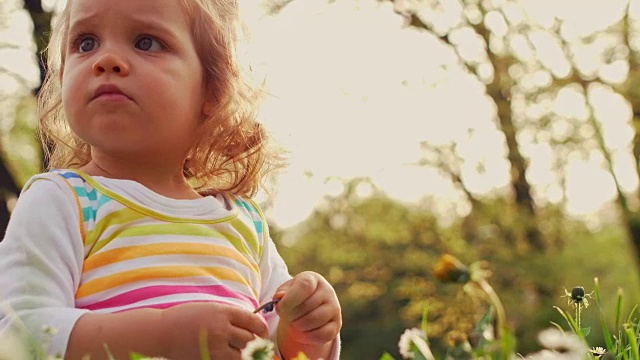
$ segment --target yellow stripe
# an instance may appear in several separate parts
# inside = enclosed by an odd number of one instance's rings
[[[131,210],[132,209],[125,208],[111,212],[106,215],[98,222],[97,222],[92,230],[87,233],[87,244],[95,244],[98,240],[99,236],[109,227],[113,225],[123,224],[135,221],[145,217],[145,215]],[[102,247],[94,247],[89,255],[93,254]]]
[[[83,273],[104,266],[118,262],[148,256],[171,255],[192,255],[215,256],[221,256],[235,260],[258,274],[260,270],[255,263],[251,263],[236,251],[226,247],[210,244],[188,243],[160,243],[154,244],[132,246],[104,251],[96,254],[88,258],[84,263]]]
[[[99,278],[85,283],[80,286],[76,294],[77,299],[130,283],[158,279],[167,279],[191,277],[204,276],[222,280],[233,281],[245,285],[257,296],[249,281],[236,271],[228,268],[218,267],[177,266],[162,266],[160,267],[151,267],[131,270],[118,273]]]

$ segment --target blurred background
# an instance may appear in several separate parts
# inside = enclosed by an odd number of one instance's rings
[[[241,0],[245,32],[239,54],[250,79],[264,86],[266,96],[260,105],[260,116],[276,139],[290,151],[290,165],[258,197],[270,219],[271,233],[292,273],[310,269],[324,274],[335,287],[343,307],[343,359],[376,359],[385,351],[397,354],[397,339],[406,328],[419,326],[425,305],[428,309],[429,335],[436,352],[470,333],[488,306],[470,298],[457,285],[439,283],[430,271],[440,255],[449,252],[467,263],[486,260],[493,274],[490,280],[505,304],[508,321],[516,335],[520,353],[537,350],[536,333],[562,320],[554,305],[569,311],[564,291],[579,285],[592,292],[595,277],[599,278],[604,312],[613,321],[618,289],[623,289],[625,315],[640,299],[640,0]],[[42,169],[42,153],[35,134],[37,118],[35,98],[46,70],[40,61],[54,15],[66,0],[1,0],[0,5],[0,227],[2,233],[24,181]],[[595,308],[590,307],[583,312],[583,326],[591,326],[592,346],[603,346]]]

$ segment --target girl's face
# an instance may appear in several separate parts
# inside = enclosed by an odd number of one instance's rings
[[[97,152],[110,157],[130,160],[135,157],[149,161],[161,161],[164,165],[179,161],[181,165],[186,153],[191,146],[198,125],[203,116],[204,92],[202,67],[194,46],[186,13],[179,0],[71,0],[68,40],[65,46],[66,59],[62,73],[62,99],[68,121],[75,134],[90,145],[94,156]]]

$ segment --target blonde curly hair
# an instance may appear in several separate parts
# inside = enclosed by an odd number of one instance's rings
[[[256,119],[256,108],[259,92],[244,81],[236,58],[235,47],[237,41],[238,13],[237,0],[182,0],[190,21],[192,36],[203,70],[204,81],[215,105],[209,116],[200,126],[198,138],[194,142],[185,162],[183,172],[197,189],[213,189],[253,197],[269,172],[283,165],[282,149],[273,146],[268,133]],[[68,40],[70,0],[54,24],[48,47],[48,72],[38,98],[40,115],[39,124],[39,134],[48,163],[47,168],[80,168],[91,160],[90,146],[72,132],[68,124],[62,104],[61,85],[61,74],[65,61],[64,47]]]

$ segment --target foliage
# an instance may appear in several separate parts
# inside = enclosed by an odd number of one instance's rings
[[[1,133],[3,135],[0,148],[5,152],[2,155],[3,160],[11,170],[13,176],[20,185],[25,183],[28,178],[41,171],[42,165],[42,154],[36,134],[36,125],[37,121],[35,99],[31,96],[22,98],[15,110],[15,119],[6,133]]]
[[[545,236],[556,239],[552,248],[545,254],[532,253],[514,244],[512,235],[519,222],[509,216],[509,203],[499,199],[487,199],[479,212],[445,225],[432,210],[428,199],[417,205],[402,204],[389,198],[376,189],[367,197],[357,196],[359,186],[371,186],[365,178],[344,183],[344,193],[334,197],[326,197],[320,207],[300,226],[284,231],[271,226],[271,234],[293,273],[303,270],[313,270],[325,275],[334,286],[342,303],[344,322],[342,334],[344,359],[375,358],[385,351],[396,357],[394,338],[421,320],[425,306],[429,309],[427,333],[430,347],[436,355],[442,355],[453,345],[469,335],[486,314],[486,305],[476,298],[468,296],[461,288],[448,286],[437,281],[430,269],[443,252],[454,254],[466,264],[482,258],[491,264],[492,284],[504,304],[508,326],[516,339],[519,353],[528,353],[537,348],[536,335],[553,321],[558,322],[558,313],[553,307],[563,292],[563,284],[586,283],[596,275],[607,284],[625,283],[632,304],[640,299],[635,272],[628,273],[634,263],[623,233],[616,227],[603,228],[595,237],[585,225],[562,216],[556,208],[542,208],[540,212]],[[470,221],[474,222],[473,229],[480,229],[472,234],[464,231]],[[601,330],[592,328],[592,336],[601,336]],[[607,288],[604,297],[617,290]],[[590,321],[593,314],[585,313],[585,320]],[[611,299],[605,298],[604,303],[611,304]]]
[[[595,301],[604,335],[602,339],[589,338],[590,328],[581,326],[581,310],[589,307],[588,299],[593,294],[585,292],[583,286],[575,286],[570,293],[565,290],[569,305],[574,307],[576,311],[575,318],[568,312],[556,306],[566,323],[567,330],[556,323],[552,323],[558,328],[541,331],[538,338],[544,349],[536,353],[528,355],[524,359],[543,359],[552,360],[571,359],[575,360],[608,358],[613,359],[638,360],[640,356],[638,347],[640,336],[640,323],[636,314],[637,303],[622,324],[622,292],[618,291],[618,298],[615,316],[616,326],[611,333],[601,307],[599,282],[596,277],[594,284]],[[475,329],[482,337],[473,344],[466,338],[445,354],[444,359],[515,359],[521,356],[514,352],[515,339],[504,321],[504,315],[501,302],[487,281],[486,271],[472,265],[468,268],[450,255],[444,255],[434,269],[437,277],[444,282],[463,283],[465,287],[478,284],[489,300],[490,310],[481,320]],[[403,359],[435,359],[428,346],[426,332],[416,329],[406,331],[400,338],[398,346]],[[394,360],[390,354],[384,353],[380,360]],[[457,276],[461,271],[467,275],[462,277]],[[605,346],[588,346],[594,343]],[[572,335],[565,335],[565,331],[570,331]],[[417,334],[408,339],[412,332]],[[423,330],[427,329],[423,321]],[[474,297],[473,292],[468,293]]]

